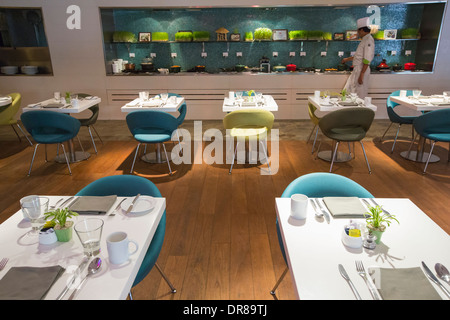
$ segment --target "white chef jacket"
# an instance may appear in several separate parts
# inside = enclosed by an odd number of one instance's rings
[[[364,99],[368,94],[368,87],[370,76],[370,67],[365,71],[363,79],[363,83],[361,86],[358,82],[358,80],[363,64],[370,64],[374,56],[374,51],[375,47],[373,38],[370,34],[366,34],[362,39],[356,50],[355,54],[353,58],[353,70],[346,83],[344,88],[349,92],[356,92],[359,98]]]

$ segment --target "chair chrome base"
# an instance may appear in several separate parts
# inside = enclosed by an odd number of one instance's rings
[[[406,159],[409,160],[422,163],[426,163],[429,156],[429,153],[427,152],[422,152],[422,156],[421,158],[417,156],[417,151],[404,151],[400,153],[401,156]],[[438,162],[440,161],[440,157],[436,155],[431,155],[429,162],[434,163],[434,162]],[[409,152],[409,157],[408,155]]]
[[[72,163],[80,162],[86,160],[90,157],[90,153],[82,151],[76,151],[72,153],[74,154],[69,154],[69,162]],[[66,160],[64,155],[59,155],[55,157],[55,161],[59,163],[66,163]]]
[[[351,160],[352,158],[351,154],[339,151],[338,151],[335,159],[334,162],[346,162]],[[324,151],[320,151],[318,154],[318,158],[319,158],[326,161],[331,161],[333,152],[330,150],[326,150]]]

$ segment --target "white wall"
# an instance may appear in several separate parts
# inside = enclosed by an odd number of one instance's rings
[[[121,0],[0,0],[0,7],[42,7],[46,33],[51,55],[54,76],[0,76],[0,93],[21,92],[24,105],[52,97],[54,91],[86,92],[102,97],[100,119],[124,119],[126,115],[120,112],[120,105],[108,102],[108,89],[148,89],[173,91],[177,89],[222,89],[226,91],[243,85],[247,88],[264,89],[280,88],[296,90],[300,87],[312,90],[319,88],[341,88],[345,82],[346,76],[336,75],[299,76],[294,75],[278,76],[207,76],[191,76],[169,77],[152,76],[146,77],[140,76],[106,77],[105,72],[99,7],[137,7],[162,6],[166,7],[213,6],[224,7],[221,0],[198,0],[194,1],[172,0],[161,1],[151,0],[129,0],[125,2]],[[444,17],[444,23],[437,56],[434,74],[425,74],[373,75],[371,88],[378,89],[420,88],[427,94],[450,90],[450,63],[448,55],[450,51],[450,14],[448,9]],[[213,118],[222,119],[221,104],[216,102],[208,108],[215,108],[212,112],[203,112],[204,104],[188,106],[190,108],[187,119]],[[303,104],[297,105],[292,101],[286,104],[281,104],[278,118],[309,118]],[[67,6],[77,4],[81,9],[81,30],[69,30],[66,26],[66,21],[69,16],[66,12]],[[315,1],[285,0],[274,1],[258,0],[260,6],[281,5],[328,5],[328,1],[319,0]],[[253,0],[227,1],[226,6],[246,6],[255,4]],[[350,1],[333,0],[333,5],[344,4],[363,4],[369,2],[356,0]],[[383,105],[377,113],[378,118],[387,117]],[[370,4],[400,2],[399,1],[383,1],[371,1]]]

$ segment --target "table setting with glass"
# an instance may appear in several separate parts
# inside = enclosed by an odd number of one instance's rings
[[[276,209],[278,221],[289,269],[298,299],[315,300],[450,300],[450,276],[447,268],[450,268],[450,237],[409,199],[338,197],[310,198],[301,194],[295,194],[288,198],[276,198]]]
[[[444,108],[450,108],[450,91],[445,91],[441,94],[435,94],[427,96],[428,95],[422,95],[422,90],[412,90],[412,95],[407,96],[407,90],[400,90],[399,95],[390,97],[391,101],[408,107],[414,110],[419,111],[429,111],[438,110]]]
[[[0,94],[0,107],[6,106],[12,103],[12,99],[11,96],[5,95]]]
[[[184,97],[170,96],[169,97],[169,93],[164,92],[154,96],[155,97],[150,97],[149,91],[139,91],[139,97],[121,107],[121,112],[129,112],[148,109],[165,111],[166,112],[176,112],[181,105],[185,101]]]
[[[34,110],[47,110],[64,113],[80,113],[91,107],[100,103],[102,99],[96,96],[79,97],[78,94],[67,92],[63,95],[59,92],[54,92],[54,97],[40,102],[29,104],[23,108],[23,112]]]
[[[0,225],[0,300],[67,300],[78,299],[83,300],[126,299],[158,225],[165,208],[165,199],[142,195],[132,197],[104,196],[100,197],[88,196],[51,196],[31,195],[20,199],[20,210]]]
[[[253,108],[262,109],[270,111],[278,111],[278,106],[274,99],[271,95],[264,95],[260,92],[255,92],[253,89],[248,91],[229,91],[228,96],[224,98],[223,109],[224,112],[230,112],[241,109],[248,108]]]
[[[327,90],[323,91],[315,90],[314,92],[314,96],[308,96],[308,102],[312,103],[316,108],[320,111],[326,112],[339,110],[343,108],[354,107],[366,107],[376,111],[377,107],[372,103],[372,97],[358,97],[356,93],[349,93],[344,90],[340,93],[332,93]]]

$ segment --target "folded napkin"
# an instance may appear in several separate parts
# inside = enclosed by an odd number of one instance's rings
[[[364,218],[364,215],[367,211],[360,201],[358,197],[324,197],[323,199],[328,209],[332,215],[336,218]]]
[[[357,106],[359,105],[355,102],[349,101],[341,101],[340,100],[339,105],[344,106]]]
[[[59,108],[64,106],[64,104],[60,103],[50,103],[46,105],[41,106],[44,108]]]
[[[52,266],[50,267],[12,267],[0,281],[0,300],[38,300],[43,299],[51,287],[58,279],[64,273],[65,269],[60,266]]]
[[[440,300],[442,299],[425,275],[420,267],[416,267],[414,268],[402,268],[398,269],[382,268],[369,268],[369,273],[374,281],[376,287],[384,300]]]
[[[69,208],[71,210],[80,214],[105,214],[110,209],[117,199],[117,195],[113,195],[109,196],[81,196],[76,199]]]
[[[142,106],[149,107],[159,107],[161,105],[162,101],[163,100],[157,99],[153,99],[146,101],[142,103]]]

